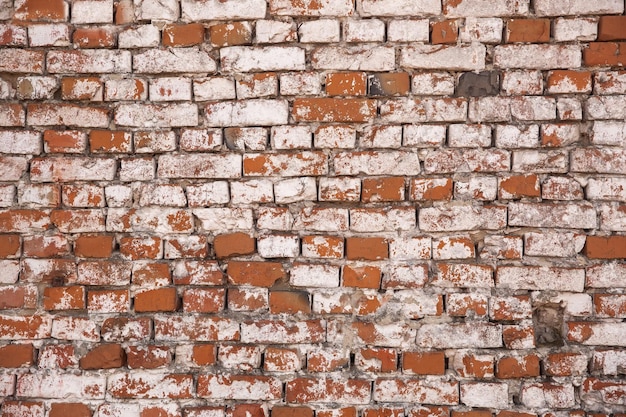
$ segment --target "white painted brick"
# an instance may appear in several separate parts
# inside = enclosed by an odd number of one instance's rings
[[[260,20],[256,22],[255,29],[256,42],[261,44],[272,43],[282,43],[296,41],[297,37],[296,27],[293,22],[286,22],[274,20]]]
[[[496,125],[496,137],[495,142],[497,147],[502,148],[533,148],[538,147],[540,142],[539,135],[539,125]]]
[[[27,46],[27,28],[25,27],[12,24],[8,23],[4,24],[0,24],[0,36],[4,41],[3,46]],[[68,34],[69,36],[69,29]]]
[[[522,121],[543,120],[552,120],[556,118],[556,102],[554,98],[538,96],[529,96],[525,97],[516,97],[510,101],[511,115],[515,118]]]
[[[412,78],[412,93],[419,95],[450,95],[454,94],[455,84],[454,77],[452,74],[445,72],[419,72],[421,73],[414,74]]]
[[[129,158],[121,160],[121,166],[119,172],[120,181],[149,181],[154,179],[155,163],[151,158]]]
[[[154,205],[158,206],[181,207],[186,206],[187,202],[183,188],[178,185],[143,184],[139,189],[139,206],[145,206]]]
[[[270,236],[262,236],[257,238],[257,250],[260,256],[264,258],[292,258],[299,255],[300,247],[300,241],[297,236],[279,235],[274,235]]]
[[[216,181],[194,185],[187,186],[186,191],[189,204],[190,207],[201,207],[216,204],[225,204],[229,202],[230,198],[228,182],[224,181]]]
[[[422,231],[458,231],[484,229],[491,230],[495,230],[503,228],[506,224],[506,209],[502,207],[491,206],[489,207],[483,207],[467,205],[459,205],[425,208],[419,210],[419,226]]]
[[[387,37],[390,42],[429,42],[429,21],[426,19],[395,19],[388,22]]]
[[[230,0],[226,2],[219,0],[207,0],[203,1],[193,0],[181,0],[182,15],[182,19],[186,21],[193,22],[204,20],[224,20],[257,19],[265,18],[267,5],[265,0]]]
[[[416,99],[403,98],[390,100],[380,105],[380,116],[383,121],[389,123],[410,123],[433,122],[455,122],[463,121],[467,118],[468,104],[464,99],[446,98],[430,98]]]
[[[526,173],[530,172],[537,173],[567,173],[569,160],[567,151],[557,150],[551,151],[525,150],[513,151],[511,171],[515,172]]]
[[[475,259],[475,248],[470,235],[454,235],[438,238],[433,241],[433,259],[441,260],[460,259]]]
[[[197,105],[189,103],[180,103],[178,104],[164,104],[160,105],[142,104],[120,104],[115,112],[115,122],[120,126],[143,127],[173,127],[194,126],[198,125],[199,118]]]
[[[400,65],[407,68],[424,69],[442,69],[466,71],[473,71],[485,69],[486,50],[484,45],[476,44],[470,45],[455,46],[429,45],[418,45],[402,48],[400,58]]]
[[[308,231],[335,232],[340,231],[347,231],[349,228],[349,213],[348,209],[342,208],[316,208],[304,207],[297,216],[295,223],[292,223],[290,226],[296,229],[302,229]]]
[[[179,4],[178,0],[134,0],[135,15],[138,20],[172,21],[176,21],[179,17]]]
[[[525,254],[529,256],[564,257],[574,257],[583,249],[585,242],[585,235],[577,234],[570,232],[561,232],[547,230],[539,232],[529,232],[524,234],[524,242]]]
[[[280,90],[280,95],[317,95],[321,93],[321,88],[320,74],[313,72],[297,72],[293,73],[281,73],[279,78]]]
[[[339,153],[335,155],[334,160],[335,173],[338,175],[357,175],[361,173],[368,175],[417,175],[420,171],[420,167],[418,155],[412,152],[393,151],[387,152],[360,152],[356,153],[352,152]]]
[[[60,51],[50,51],[47,55],[47,68],[50,73],[122,73],[131,72],[131,56],[129,51],[98,50]]]
[[[298,287],[318,287],[331,288],[339,286],[339,267],[330,265],[312,264],[297,264],[292,267],[290,275],[290,285]]]
[[[288,109],[288,102],[285,100],[273,100],[260,99],[254,100],[228,102],[220,102],[208,104],[206,108],[207,125],[218,127],[245,126],[260,126],[283,125],[287,125],[289,116]]]
[[[236,99],[236,94],[235,83],[234,79],[227,77],[208,77],[210,78],[196,79],[193,80],[193,94],[196,101],[223,100]]]
[[[626,72],[622,71],[600,71],[595,74],[594,91],[595,94],[626,94]]]
[[[477,125],[453,124],[448,127],[448,145],[451,147],[489,147],[491,144],[491,128],[487,125]]]
[[[299,39],[301,43],[326,43],[339,42],[340,38],[340,25],[339,21],[328,19],[322,19],[318,20],[306,21],[300,24],[298,28]]]
[[[537,44],[535,45],[504,45],[496,46],[494,52],[494,66],[500,68],[541,69],[539,70],[557,69],[555,68],[571,69],[580,68],[582,61],[582,54],[579,45],[557,45]]]
[[[462,200],[493,201],[496,200],[497,194],[497,178],[490,176],[476,176],[468,179],[458,180],[454,182],[454,193],[455,199]]]
[[[28,37],[30,47],[49,46],[70,46],[70,27],[65,24],[39,24],[29,26],[28,31]]]
[[[360,16],[412,16],[437,15],[441,13],[441,3],[437,0],[428,0],[417,2],[409,0],[357,0],[357,9]]]
[[[431,255],[431,237],[399,237],[391,240],[389,244],[389,255],[390,259],[404,260],[425,259],[430,259]]]
[[[285,208],[262,207],[257,210],[257,228],[261,230],[264,229],[272,230],[291,231],[294,221],[293,215]]]
[[[544,86],[542,73],[539,71],[508,71],[503,72],[502,81],[502,91],[507,95],[539,95],[543,93],[543,88]]]
[[[113,0],[76,0],[71,3],[71,22],[75,24],[109,23],[113,23]]]
[[[296,16],[347,16],[353,14],[353,1],[349,0],[325,0],[317,1],[314,5],[310,3],[297,2],[290,0],[269,0],[270,12],[277,15]]]
[[[181,77],[165,77],[161,78],[157,78],[150,81],[149,88],[150,101],[178,101],[191,100],[191,80]]]
[[[510,105],[511,99],[504,97],[482,97],[470,101],[469,108],[469,119],[473,122],[503,122],[510,121],[511,117]]]
[[[266,73],[264,74],[248,74],[240,75],[236,81],[236,93],[238,99],[242,99],[263,97],[276,96],[278,93],[278,79],[274,73]]]
[[[582,120],[583,115],[582,104],[580,100],[576,98],[571,98],[559,97],[557,100],[557,110],[559,119],[564,120]]]
[[[502,346],[502,326],[489,323],[474,322],[472,323],[423,324],[417,331],[417,346],[427,348],[449,348],[453,349],[464,348],[496,348]]]
[[[139,100],[146,100],[148,96],[148,90],[147,81],[140,79],[122,79],[116,80],[105,80],[105,101],[116,101]]]
[[[140,25],[140,26],[129,28],[122,31],[118,34],[118,44],[119,48],[153,48],[158,46],[160,42],[160,31],[155,25]]]
[[[597,37],[597,28],[598,26],[597,19],[593,18],[558,18],[554,20],[553,27],[553,36],[555,41],[559,42],[582,41],[594,41]]]
[[[444,0],[443,12],[448,17],[480,17],[503,16],[526,16],[529,12],[529,6],[530,0],[501,0],[497,1],[487,0],[466,0],[460,1],[448,0]]]
[[[167,131],[163,132],[157,131],[154,132],[150,131],[145,132],[136,132],[134,136],[134,149],[136,153],[161,153],[173,151],[176,149],[176,134],[172,131]]]
[[[295,149],[310,148],[312,145],[312,135],[309,126],[274,126],[271,130],[271,144],[274,149]]]
[[[618,177],[602,177],[598,178],[590,178],[586,187],[586,195],[588,199],[595,200],[606,200],[626,202],[626,178]]]
[[[564,409],[571,408],[576,406],[576,402],[574,386],[570,384],[561,384],[523,383],[521,390],[520,401],[524,406],[532,408],[557,409]]]
[[[221,129],[183,129],[180,134],[180,138],[179,145],[181,150],[193,152],[215,151],[221,148],[223,141],[222,133]]]
[[[200,230],[210,232],[229,232],[232,230],[250,230],[253,226],[253,215],[251,209],[243,208],[198,208],[193,210],[193,215],[199,222],[199,226]]]
[[[600,206],[600,222],[602,230],[615,231],[623,232],[626,231],[626,211],[623,205],[609,204],[608,203]]]
[[[273,46],[259,47],[233,46],[220,49],[220,56],[221,68],[223,72],[257,72],[266,71],[305,70],[305,53],[304,49],[297,47],[277,47]]]
[[[626,264],[617,263],[616,261],[611,263],[599,264],[588,267],[586,274],[586,286],[593,288],[622,288],[626,287]]]
[[[414,229],[416,225],[416,215],[415,210],[411,207],[396,208],[388,207],[387,208],[371,210],[365,209],[350,209],[350,230],[357,232],[376,232],[387,231],[410,230]]]
[[[599,0],[592,2],[587,2],[583,0],[569,0],[560,4],[550,0],[537,0],[534,5],[535,13],[539,16],[553,16],[576,15],[582,15],[589,14],[593,15],[600,14],[622,14],[624,11],[624,2],[620,0]]]
[[[40,132],[32,131],[0,131],[0,153],[7,154],[31,154],[36,155],[41,153],[42,149],[42,141]]]
[[[406,146],[422,148],[439,147],[444,143],[446,136],[446,127],[441,125],[422,125],[413,124],[409,125],[405,125],[403,129],[403,145]]]
[[[328,46],[330,47],[321,47],[314,50],[311,55],[311,64],[313,69],[364,71],[391,71],[395,69],[395,51],[393,47],[383,46],[366,46],[344,47]]]
[[[315,178],[309,177],[305,177],[301,178],[296,178],[281,180],[274,185],[274,189],[275,199],[277,204],[287,204],[299,201],[315,201],[317,198],[317,188]]]
[[[356,130],[349,126],[320,126],[314,133],[314,146],[317,148],[354,148],[356,143]]]
[[[385,33],[385,24],[383,21],[376,19],[366,19],[362,20],[350,19],[343,23],[343,34],[345,42],[380,42],[384,41]]]
[[[168,48],[167,50],[153,49],[133,55],[133,71],[136,73],[149,73],[153,74],[164,73],[211,73],[216,71],[217,67],[216,63],[207,52],[194,48]]]
[[[460,394],[461,392],[461,402],[467,406],[472,407],[480,407],[502,409],[507,408],[509,403],[508,384],[504,383],[474,382],[461,383]]]
[[[619,121],[595,121],[592,126],[591,139],[592,143],[597,145],[620,146],[626,146],[626,123]]]
[[[503,27],[503,20],[498,18],[467,17],[465,20],[465,25],[460,28],[459,35],[459,39],[463,42],[467,43],[470,42],[493,43],[500,43],[502,39]]]
[[[551,204],[521,203],[511,202],[508,207],[509,209],[509,226],[516,226],[566,228],[594,229],[597,227],[596,210],[590,203]]]
[[[268,137],[267,129],[259,127],[250,127],[248,128],[234,128],[225,130],[225,142],[227,147],[231,149],[261,151],[266,149],[267,145],[267,135]]]
[[[369,148],[399,148],[402,143],[402,126],[398,125],[377,125],[373,126],[366,126],[360,137],[359,146]]]
[[[443,405],[455,405],[459,402],[458,386],[458,382],[445,381],[436,378],[432,380],[420,379],[381,379],[375,381],[375,385],[373,393],[374,400],[378,402],[405,403],[411,403],[414,398],[418,398],[425,403]]]
[[[357,178],[345,177],[321,177],[319,180],[319,201],[359,201],[361,193],[361,180]]]
[[[232,203],[237,204],[264,203],[273,202],[274,198],[273,191],[273,185],[271,181],[267,180],[251,180],[243,182],[231,182],[231,199]]]
[[[163,155],[158,158],[158,163],[157,176],[160,178],[237,178],[241,177],[242,165],[242,159],[241,155],[231,153],[225,154],[185,154],[181,155],[171,154]]]
[[[108,207],[116,207],[114,208],[128,207],[132,205],[133,192],[131,187],[122,185],[112,185],[105,187],[105,195],[106,203]]]
[[[591,96],[587,101],[585,107],[587,115],[589,119],[618,119],[618,120],[626,118],[626,95],[620,95],[616,96]]]
[[[548,290],[561,291],[580,292],[584,291],[585,281],[585,270],[580,268],[540,267],[532,267],[500,266],[496,272],[496,288],[524,289],[529,290]]]
[[[106,391],[106,376],[84,375],[76,375],[69,373],[62,373],[57,371],[46,374],[25,374],[18,377],[16,388],[16,395],[23,397],[56,398],[104,399]]]

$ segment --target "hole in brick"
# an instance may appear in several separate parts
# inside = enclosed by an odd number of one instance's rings
[[[65,285],[65,277],[63,276],[54,276],[51,281],[52,286],[55,287],[60,287]]]
[[[536,341],[537,346],[563,346],[564,342],[562,333],[564,308],[558,304],[552,304],[539,305],[533,312],[533,322]]]

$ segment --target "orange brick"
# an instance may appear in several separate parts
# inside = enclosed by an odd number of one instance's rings
[[[34,361],[34,348],[32,344],[11,344],[0,347],[0,368],[12,368],[27,367],[33,365]]]
[[[326,93],[330,96],[352,96],[365,95],[367,89],[366,78],[366,74],[361,72],[352,72],[350,73],[331,73],[326,75]]]
[[[367,348],[365,349],[360,349],[357,354],[356,366],[361,369],[367,372],[395,372],[397,369],[397,352],[395,349],[387,348]]]
[[[114,236],[98,235],[84,235],[77,238],[74,244],[74,254],[79,257],[90,258],[109,258],[112,253],[114,242]]]
[[[458,25],[456,20],[444,20],[446,21],[436,22],[431,25],[431,44],[449,44],[457,42],[458,34]]]
[[[626,258],[626,236],[610,236],[606,237],[598,236],[588,236],[586,240],[585,251],[588,258],[597,259],[622,259]]]
[[[182,47],[186,46],[199,45],[204,41],[204,26],[199,23],[192,23],[190,24],[176,24],[166,25],[163,30],[163,35],[162,37],[164,46]]]
[[[62,21],[67,19],[67,14],[68,8],[66,4],[63,0],[25,0],[17,9],[15,12],[15,17],[17,20],[34,21]]]
[[[250,285],[264,287],[270,287],[278,280],[286,277],[286,273],[281,263],[275,262],[249,261],[251,262],[241,261],[230,261],[227,270],[229,281],[235,285]]]
[[[599,21],[598,28],[598,41],[626,40],[626,16],[601,16]]]
[[[63,100],[84,100],[101,101],[103,97],[103,84],[99,77],[66,77],[62,79],[61,86],[61,95]]]
[[[120,252],[125,258],[133,260],[142,259],[160,259],[162,255],[162,242],[160,238],[155,237],[141,238],[125,237],[120,240]]]
[[[626,42],[590,42],[589,47],[583,50],[583,58],[585,66],[621,66],[626,65]]]
[[[535,377],[540,375],[540,361],[538,356],[534,355],[528,355],[521,357],[508,357],[502,358],[497,362],[496,369],[496,377],[502,379]]]
[[[74,44],[80,48],[112,48],[115,44],[115,34],[110,30],[102,28],[75,28],[72,39]]]
[[[342,285],[345,287],[368,288],[376,289],[380,288],[381,280],[381,272],[380,268],[373,266],[362,266],[364,267],[351,266],[345,265],[342,270]]]
[[[214,345],[208,344],[204,344],[200,345],[194,345],[192,351],[192,359],[195,364],[199,366],[207,366],[212,365],[216,363],[216,349]]]
[[[43,136],[44,144],[46,152],[53,153],[82,153],[86,148],[86,136],[84,132],[78,131],[65,131],[45,130]]]
[[[129,369],[153,369],[167,366],[171,363],[172,356],[168,347],[164,346],[146,345],[148,346],[128,346],[126,353],[126,358]]]
[[[88,405],[80,403],[52,403],[49,412],[48,417],[66,417],[70,416],[75,417],[92,417],[92,412]]]
[[[19,257],[20,253],[21,243],[19,234],[5,234],[0,236],[0,258],[14,258]]]
[[[368,94],[371,96],[388,96],[407,95],[411,89],[409,73],[399,72],[397,73],[385,73],[375,74],[369,77],[368,82]]]
[[[367,178],[363,180],[362,189],[362,202],[397,201],[403,201],[405,196],[404,178],[400,177],[388,177],[386,178],[379,178],[375,179],[371,178]]]
[[[126,355],[124,349],[118,344],[105,344],[96,347],[91,350],[84,356],[80,359],[79,364],[80,368],[85,370],[106,369],[120,368],[126,364]]]
[[[273,291],[269,293],[269,299],[270,313],[275,314],[288,313],[292,314],[297,313],[304,313],[309,314],[311,311],[310,298],[308,292],[294,291]]]
[[[535,174],[528,175],[516,175],[507,177],[500,180],[499,187],[499,197],[503,199],[517,199],[525,197],[539,197],[541,192],[539,182],[539,177]]]
[[[159,289],[149,290],[136,294],[134,304],[135,312],[149,312],[172,311],[176,311],[178,304],[178,299],[176,291],[176,288],[157,288]]]
[[[43,305],[45,310],[69,310],[84,309],[86,308],[85,299],[85,288],[82,286],[72,286],[68,287],[49,287],[44,289],[44,296]]]
[[[209,28],[211,45],[219,47],[226,46],[251,44],[252,36],[250,25],[242,22],[235,22],[231,23],[219,24],[214,25]]]
[[[404,352],[402,355],[402,368],[404,372],[406,372],[421,375],[443,375],[445,372],[445,356],[443,352]]]
[[[550,42],[550,19],[512,19],[507,23],[506,38],[507,42],[511,43],[518,42],[530,42],[535,43]]]
[[[222,258],[232,256],[247,255],[255,252],[255,239],[249,235],[245,233],[238,232],[238,233],[225,234],[216,236],[214,240],[214,247],[215,253],[218,258]]]
[[[315,121],[324,122],[366,122],[372,120],[376,115],[377,108],[375,100],[366,99],[330,98],[296,98],[293,103],[292,114],[296,122],[311,122]]]
[[[388,247],[388,241],[384,238],[362,238],[352,237],[346,239],[346,255],[347,259],[355,260],[359,259],[370,260],[378,260],[388,258],[389,254]]]
[[[91,152],[98,153],[127,153],[131,152],[132,134],[129,132],[121,131],[99,130],[92,130],[89,135],[90,148]]]

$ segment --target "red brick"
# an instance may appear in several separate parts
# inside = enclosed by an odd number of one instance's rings
[[[270,313],[275,314],[287,313],[291,314],[300,313],[311,314],[311,308],[309,294],[305,292],[285,291],[271,291],[269,294],[269,301]]]
[[[235,285],[250,285],[264,287],[271,287],[277,280],[286,278],[286,273],[282,265],[276,262],[242,261],[230,261],[227,270],[229,281]]]
[[[130,369],[154,369],[168,366],[171,361],[171,355],[168,347],[164,346],[146,345],[148,346],[129,346],[126,351],[126,360]]]
[[[363,202],[377,202],[400,201],[404,200],[405,196],[404,187],[404,177],[387,177],[385,178],[376,178],[378,179],[367,178],[363,180],[361,197]]]
[[[431,25],[431,44],[456,44],[458,36],[458,25],[456,20],[445,20],[440,22],[436,22]]]
[[[294,100],[292,111],[292,116],[296,122],[353,122],[357,123],[370,121],[376,117],[376,100],[364,99],[324,98],[298,98]]]
[[[120,344],[106,344],[97,346],[91,350],[79,360],[79,365],[81,369],[89,370],[96,369],[110,369],[123,367],[126,362],[126,355]]]
[[[156,237],[141,238],[125,237],[120,240],[120,252],[123,257],[130,260],[145,259],[160,259],[162,256],[162,242],[160,238]]]
[[[226,46],[251,44],[252,39],[252,33],[249,24],[242,22],[235,22],[231,23],[217,24],[209,27],[211,45],[219,47]]]
[[[205,366],[212,365],[216,363],[216,353],[217,351],[215,345],[207,344],[203,344],[201,345],[194,345],[192,351],[192,359],[195,364],[199,366]]]
[[[507,42],[511,43],[518,42],[539,43],[550,42],[550,19],[512,19],[507,23],[506,38]]]
[[[626,16],[600,16],[598,27],[598,36],[597,40],[602,41],[622,40],[626,40]]]
[[[82,286],[73,286],[69,287],[49,287],[44,289],[44,294],[43,307],[47,310],[69,310],[84,309],[86,308],[85,299],[85,288]]]
[[[75,417],[92,417],[92,412],[88,405],[80,403],[52,403],[49,412],[48,417],[66,417],[70,416]]]
[[[222,258],[232,256],[248,255],[255,252],[255,239],[248,234],[240,232],[235,233],[225,234],[216,236],[213,243],[216,256]]]
[[[366,74],[361,72],[354,72],[350,73],[330,73],[326,75],[326,93],[330,96],[354,96],[365,95],[367,91]]]
[[[74,254],[79,257],[88,258],[110,258],[112,253],[114,244],[114,237],[105,235],[82,235],[77,238],[74,244]]]
[[[34,365],[34,356],[35,352],[32,344],[11,344],[11,345],[0,346],[0,368],[11,368],[28,367]]]
[[[615,235],[606,237],[598,236],[588,236],[586,240],[585,251],[588,258],[595,259],[622,259],[626,258],[626,236]]]
[[[178,304],[178,300],[176,288],[160,288],[144,291],[136,294],[134,300],[134,307],[136,312],[159,312],[176,311]]]
[[[304,406],[274,406],[271,410],[271,417],[313,417],[313,411],[310,407]]]
[[[590,42],[589,47],[583,50],[583,58],[585,66],[622,66],[626,65],[626,42]]]
[[[0,257],[5,259],[10,258],[16,258],[20,256],[21,242],[19,234],[5,234],[0,236]]]
[[[191,23],[189,24],[172,24],[164,26],[162,37],[164,46],[181,47],[196,45],[201,44],[204,40],[204,26],[199,23]]]
[[[421,375],[443,375],[445,372],[445,356],[443,352],[404,352],[402,355],[402,366],[403,372]]]
[[[64,0],[25,0],[15,11],[15,17],[17,20],[34,21],[62,21],[67,19],[67,14],[68,8]]]
[[[520,357],[506,357],[502,358],[497,362],[496,371],[496,377],[501,379],[520,378],[526,378],[535,377],[540,375],[540,362],[538,356],[534,355],[528,355]]]
[[[346,258],[352,260],[377,260],[389,258],[388,241],[384,238],[364,238],[350,237],[346,239]]]
[[[111,30],[103,28],[75,28],[72,39],[74,44],[81,48],[110,48],[114,46],[116,41],[115,35]]]

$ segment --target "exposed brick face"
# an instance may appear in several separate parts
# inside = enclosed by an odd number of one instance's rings
[[[625,417],[626,357],[626,9],[621,0],[0,0],[0,395],[1,417]]]

